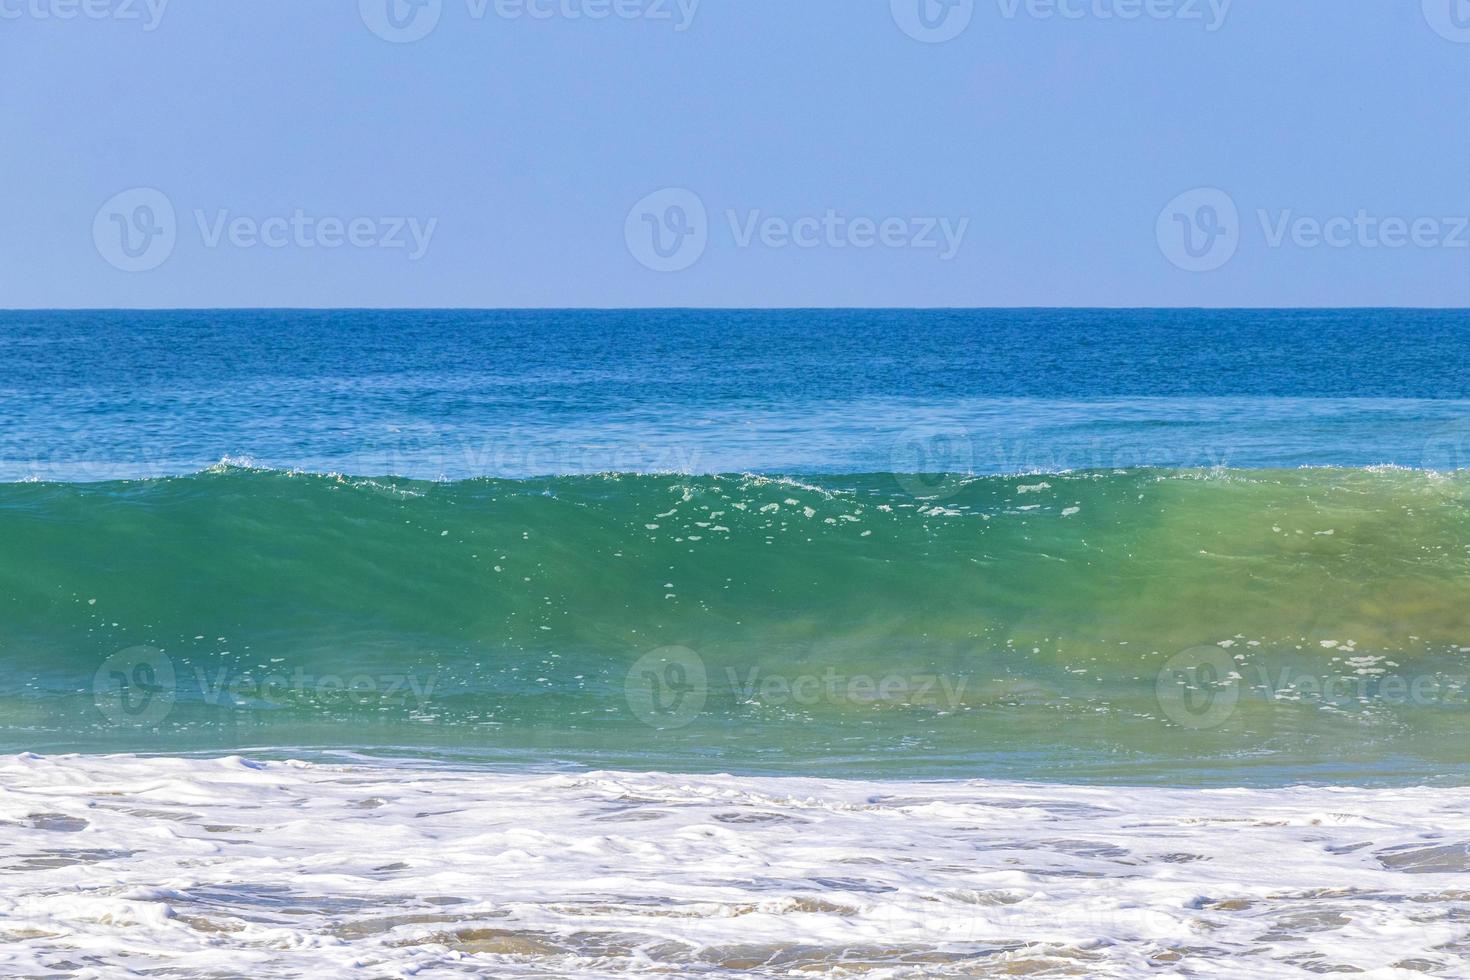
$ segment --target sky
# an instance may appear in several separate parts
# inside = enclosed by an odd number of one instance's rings
[[[1462,97],[1470,87],[1470,0],[502,0],[0,0],[0,308],[179,307],[1470,306],[1470,135]]]

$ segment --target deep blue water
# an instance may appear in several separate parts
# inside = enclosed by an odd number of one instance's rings
[[[1061,779],[1194,782],[1461,781],[1467,636],[1467,478],[1354,469],[1372,465],[1470,467],[1470,315],[1456,311],[668,311],[600,312],[73,312],[0,314],[0,660],[0,750],[183,751],[333,746],[560,765]],[[224,459],[275,469],[421,477],[523,477],[635,471],[783,473],[801,481],[732,477],[509,480],[419,485],[224,469],[190,479],[96,486],[50,485],[196,472]],[[759,676],[800,684],[830,676],[953,681],[950,700],[874,705],[857,694],[798,702],[748,686]],[[1405,702],[1390,690],[1337,704],[1310,696],[1391,669],[1399,682],[1449,694]],[[383,698],[342,705],[315,682],[258,679],[367,678]],[[1127,469],[1123,472],[973,481],[918,474]],[[666,714],[693,692],[693,713],[666,739]],[[1211,710],[1220,689],[1221,715],[1195,727],[1199,699]],[[402,677],[423,681],[421,702],[400,697]],[[1241,473],[1241,469],[1328,466],[1306,472]],[[1139,467],[1224,467],[1207,475]]]
[[[281,311],[0,312],[0,479],[86,480],[195,471],[229,456],[268,466],[431,477],[518,476],[615,470],[822,472],[951,470],[985,473],[1096,467],[1226,465],[1240,467],[1392,464],[1452,468],[1470,464],[1470,312],[1393,310],[1281,311],[1128,310],[846,311]]]

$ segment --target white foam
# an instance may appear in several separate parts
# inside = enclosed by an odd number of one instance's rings
[[[1470,791],[1463,789],[1129,789],[990,782],[883,782],[647,774],[544,775],[405,765],[118,757],[44,757],[28,754],[0,760],[0,975],[112,976],[152,971],[172,977],[617,975],[621,973],[811,975],[844,966],[871,976],[1024,973],[1051,975],[1236,977],[1305,976],[1355,968],[1369,976],[1464,975],[1463,943],[1470,926],[1458,912],[1470,858]]]

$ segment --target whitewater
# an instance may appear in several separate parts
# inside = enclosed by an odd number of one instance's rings
[[[353,759],[265,762],[244,758],[42,757],[26,753],[0,762],[0,971],[10,976],[336,976],[350,973],[384,977],[693,975],[792,976],[1053,976],[1304,977],[1344,971],[1373,977],[1454,976],[1463,967],[1465,874],[1470,868],[1470,790],[1312,788],[1261,790],[1078,787],[999,781],[876,781],[602,772],[535,774]]]

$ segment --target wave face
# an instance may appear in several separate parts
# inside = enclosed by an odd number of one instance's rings
[[[1189,471],[1133,470],[1008,477],[867,474],[796,480],[638,475],[431,483],[222,468],[191,476],[135,482],[0,485],[0,597],[0,744],[10,749],[144,751],[349,745],[441,757],[756,773],[1042,777],[1078,781],[1275,783],[1305,779],[1387,783],[1451,779],[1464,758],[1470,660],[1470,475],[1395,470]]]
[[[1470,793],[1463,789],[1110,789],[997,782],[908,782],[612,773],[562,774],[492,773],[449,767],[279,763],[226,759],[19,756],[1,761],[0,837],[7,888],[0,895],[0,971],[8,976],[72,976],[83,948],[91,975],[302,977],[351,975],[440,977],[791,976],[1286,977],[1357,974],[1379,977],[1464,976],[1464,876],[1470,868]]]

